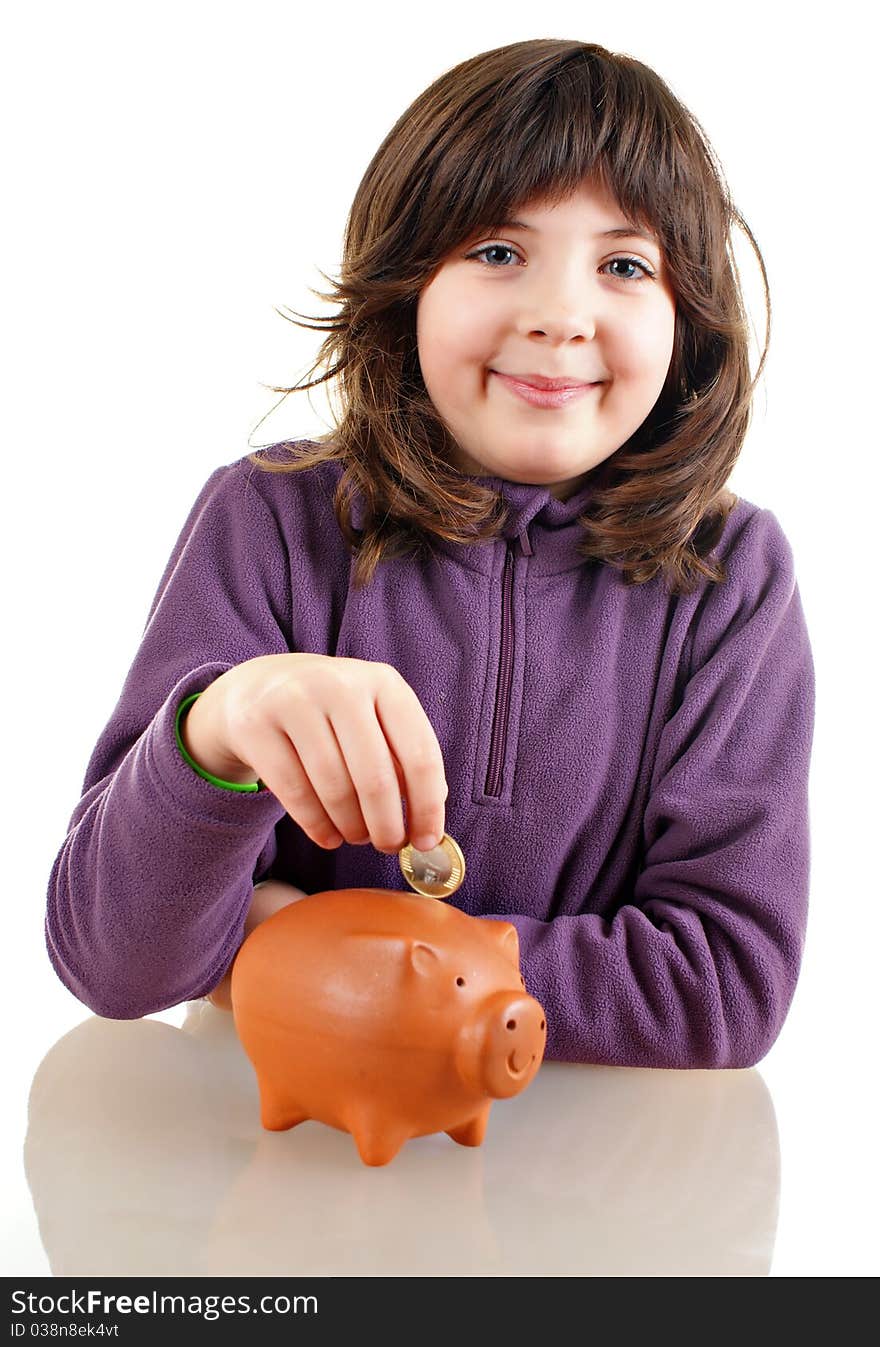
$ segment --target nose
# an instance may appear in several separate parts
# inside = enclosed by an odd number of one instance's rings
[[[543,337],[552,342],[589,341],[596,337],[597,325],[597,307],[600,302],[600,294],[580,277],[576,278],[569,271],[561,271],[558,276],[535,279],[530,289],[521,291],[522,303],[518,326],[523,335]]]
[[[589,318],[585,315],[565,314],[556,314],[552,316],[545,310],[539,324],[535,326],[530,322],[525,325],[525,334],[530,337],[534,336],[546,338],[550,343],[593,341],[596,335],[596,318]]]
[[[510,1056],[513,1071],[522,1070],[524,1064],[521,1059],[539,1049],[543,1050],[546,1033],[546,1021],[541,1005],[530,996],[522,995],[510,1001],[502,1012],[504,1023],[504,1032],[511,1047]],[[513,1059],[519,1057],[519,1063],[514,1063]]]
[[[542,1006],[526,993],[499,993],[490,1012],[489,1023],[490,1048],[488,1058],[491,1093],[497,1097],[508,1097],[521,1091],[535,1075],[542,1061],[546,1043],[546,1019]]]

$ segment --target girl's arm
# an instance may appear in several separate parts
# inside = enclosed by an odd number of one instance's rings
[[[285,810],[270,792],[239,792],[221,788],[199,776],[179,752],[175,722],[179,704],[234,665],[255,656],[288,651],[291,602],[288,552],[277,520],[251,478],[253,464],[223,466],[210,476],[191,509],[156,592],[141,641],[116,706],[93,751],[81,794],[49,877],[45,929],[48,957],[64,985],[97,1015],[134,1019],[206,994],[226,972],[239,945],[255,882],[268,873],[277,853],[274,831]],[[292,527],[308,530],[308,507],[291,491]]]
[[[526,987],[545,1007],[548,1025],[547,1058],[616,1065],[667,1068],[743,1068],[755,1064],[770,1050],[788,1013],[799,974],[806,931],[810,856],[808,780],[814,717],[814,667],[788,542],[771,511],[761,510],[751,520],[729,564],[729,580],[710,589],[696,610],[688,678],[679,704],[661,735],[642,827],[643,862],[630,892],[590,898],[591,911],[545,921],[509,914],[494,914],[517,927]]]

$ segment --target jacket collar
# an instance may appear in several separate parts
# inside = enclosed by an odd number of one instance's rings
[[[596,487],[589,477],[567,501],[560,501],[553,496],[548,486],[516,482],[496,476],[476,476],[473,480],[501,494],[507,506],[508,516],[501,530],[501,538],[462,544],[431,535],[430,543],[468,568],[482,572],[491,572],[499,544],[503,538],[505,546],[513,543],[520,554],[534,558],[533,567],[540,572],[554,572],[571,569],[584,563],[575,546],[583,533],[577,517],[587,509]],[[364,505],[362,496],[356,491],[352,504],[352,523],[355,528],[363,527]],[[338,461],[334,464],[337,478],[341,476],[342,466]]]
[[[576,523],[578,517],[586,509],[595,488],[590,479],[565,501],[560,501],[553,496],[548,486],[515,482],[499,477],[476,477],[476,481],[501,493],[507,506],[508,516],[502,528],[502,535],[507,541],[519,539],[522,551],[527,555],[533,554],[529,539],[530,525],[536,530],[555,532]]]

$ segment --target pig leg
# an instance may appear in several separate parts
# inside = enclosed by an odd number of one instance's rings
[[[259,924],[288,904],[307,896],[302,890],[283,881],[271,879],[263,881],[254,888],[249,909],[245,921],[243,939]],[[231,969],[225,975],[213,990],[207,994],[206,999],[219,1008],[231,1011]]]
[[[347,1120],[346,1125],[353,1137],[362,1160],[366,1165],[381,1166],[390,1162],[410,1137],[412,1133],[394,1124],[385,1114],[361,1105],[361,1108]]]
[[[258,1081],[261,1109],[261,1123],[266,1130],[277,1131],[285,1131],[308,1119],[309,1115],[297,1106],[291,1104],[284,1096],[277,1093],[271,1083],[258,1076]]]
[[[460,1145],[469,1146],[478,1146],[482,1144],[485,1135],[492,1102],[490,1099],[471,1120],[455,1128],[447,1130],[447,1135]]]

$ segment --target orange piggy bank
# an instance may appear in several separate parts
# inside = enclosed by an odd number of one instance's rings
[[[231,1001],[238,1036],[257,1073],[263,1127],[283,1131],[311,1118],[352,1134],[363,1163],[375,1166],[387,1164],[409,1138],[444,1131],[460,1145],[477,1146],[483,1142],[492,1100],[516,1095],[532,1081],[542,1061],[546,1042],[545,1016],[540,1004],[524,990],[516,928],[507,922],[472,917],[435,898],[375,888],[354,888],[313,894],[287,906],[256,927],[244,941],[232,966]]]

